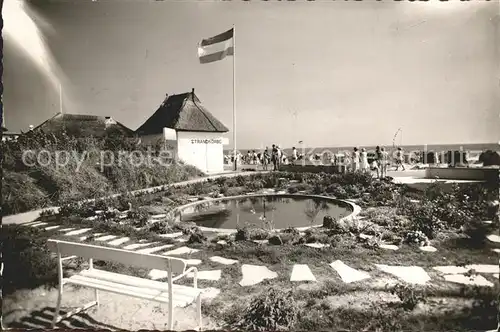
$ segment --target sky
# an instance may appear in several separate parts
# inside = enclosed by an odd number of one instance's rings
[[[27,130],[28,126],[39,124],[60,110],[59,89],[54,79],[61,82],[64,112],[110,116],[134,130],[156,111],[166,94],[184,93],[194,89],[204,106],[231,130],[227,135],[232,145],[233,57],[209,64],[199,64],[196,45],[203,39],[236,27],[235,38],[237,146],[241,148],[257,148],[275,143],[287,148],[302,140],[306,146],[354,146],[391,144],[396,131],[401,127],[404,144],[492,143],[500,141],[500,22],[498,1],[439,2],[351,1],[282,2],[272,1],[191,1],[45,0],[31,7],[52,58],[53,73],[49,75],[15,44],[13,34],[4,34],[4,89],[5,125],[11,131]],[[7,16],[4,9],[4,25],[12,31],[21,31],[12,16]],[[38,48],[24,43],[33,58]]]

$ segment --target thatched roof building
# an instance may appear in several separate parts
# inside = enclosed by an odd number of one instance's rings
[[[65,131],[68,135],[78,137],[90,136],[101,137],[113,134],[121,134],[125,136],[130,137],[134,135],[133,131],[122,124],[107,116],[86,115],[58,113],[33,129],[33,131],[42,131],[46,133],[55,133]]]
[[[167,96],[164,101],[153,115],[143,124],[135,132],[142,136],[159,134],[163,133],[163,128],[169,128],[178,131],[224,133],[230,131],[206,109],[195,94],[194,89],[190,92],[176,95]]]

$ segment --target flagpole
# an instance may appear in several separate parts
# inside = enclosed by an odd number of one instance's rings
[[[235,63],[235,41],[236,37],[235,30],[235,26],[233,23],[233,78],[233,144],[234,166],[234,170],[237,171],[237,161],[236,132],[236,91],[235,84],[236,80]]]
[[[60,112],[62,115],[63,111],[63,107],[62,90],[62,85],[63,84],[59,83],[59,104]]]

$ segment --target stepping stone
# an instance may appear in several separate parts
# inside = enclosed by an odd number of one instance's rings
[[[95,241],[104,241],[104,242],[117,238],[117,236],[113,235],[106,235],[101,237],[95,238]]]
[[[318,248],[318,249],[327,247],[331,246],[329,244],[317,243],[307,243],[303,245],[313,248]]]
[[[218,243],[217,244],[223,245],[227,245],[227,242],[224,240],[220,240],[216,242]]]
[[[361,271],[355,269],[350,267],[339,260],[337,260],[330,264],[330,265],[339,275],[343,281],[343,282],[348,283],[359,281],[369,278],[370,278],[370,276],[367,272]]]
[[[46,231],[56,229],[62,227],[59,225],[55,225],[57,226],[50,226],[45,228],[45,230],[48,230]]]
[[[225,265],[230,265],[234,264],[238,262],[238,260],[228,259],[223,257],[217,256],[213,256],[209,258],[211,261]]]
[[[128,237],[122,237],[124,238],[120,238],[112,241],[107,244],[114,246],[118,246],[129,241],[131,239]]]
[[[249,286],[257,284],[261,282],[266,279],[275,279],[278,275],[277,273],[270,270],[265,266],[252,265],[244,264],[242,267],[242,271],[243,277],[239,284],[241,286]]]
[[[198,259],[188,259],[186,260],[185,260],[187,265],[191,266],[195,266],[201,264],[202,262],[202,260]]]
[[[198,249],[194,249],[186,247],[181,247],[164,253],[162,254],[166,256],[175,255],[192,254],[197,252],[200,250]],[[171,246],[173,246],[172,244]]]
[[[141,243],[131,244],[124,247],[123,249],[128,250],[134,250],[139,248],[148,246],[154,244],[158,243],[156,242],[152,242],[148,243]]]
[[[220,293],[220,289],[209,287],[204,289],[203,289],[201,294],[202,300],[209,301],[213,299],[219,295]]]
[[[84,218],[84,220],[89,221],[93,221],[98,219],[98,217],[96,216],[89,216],[91,217]]]
[[[493,234],[489,235],[488,234],[487,238],[489,241],[497,243],[500,243],[500,236]]]
[[[268,242],[268,240],[254,240],[252,241],[258,244],[267,244]]]
[[[48,223],[46,222],[41,222],[31,225],[31,227],[38,227],[48,225]]]
[[[482,276],[478,275],[471,276],[467,276],[460,274],[452,274],[448,275],[443,276],[447,281],[460,284],[467,285],[480,286],[493,287],[494,285],[493,283],[487,280]]]
[[[475,270],[478,273],[492,274],[499,273],[499,269],[500,270],[498,265],[488,264],[470,264],[472,265],[467,265],[466,268],[470,270],[471,269]]]
[[[188,241],[187,239],[175,239],[176,242],[184,243]]]
[[[177,233],[161,234],[159,235],[160,237],[165,238],[173,238],[178,237],[183,235],[183,233],[181,232],[175,232]]]
[[[380,244],[379,247],[383,249],[393,250],[397,250],[399,249],[398,246],[389,244]]]
[[[482,223],[487,224],[491,224],[494,222],[491,220],[485,220],[483,221],[482,222]]]
[[[63,235],[68,236],[79,235],[87,232],[91,230],[93,228],[84,228],[82,229],[71,231]]]
[[[209,280],[216,281],[220,279],[221,277],[221,270],[211,270],[207,271],[198,271],[197,276],[198,279],[203,280]],[[191,272],[187,274],[187,277],[192,278],[194,278],[194,272]]]
[[[359,237],[363,239],[371,239],[374,237],[371,235],[363,234],[359,234]]]
[[[496,248],[491,250],[495,252],[497,253],[500,253],[500,249]]]
[[[316,279],[309,268],[308,265],[304,264],[295,264],[293,267],[290,279],[290,281],[316,281]]]
[[[158,246],[159,247],[146,248],[138,250],[136,252],[145,254],[149,254],[160,251],[161,250],[169,248],[175,246],[172,244],[166,244],[168,245]]]
[[[497,265],[475,264],[471,264],[473,265],[468,265],[464,267],[460,266],[437,266],[432,268],[444,274],[462,274],[466,273],[470,270],[474,270],[478,273],[494,274],[499,272],[499,266]]]
[[[419,247],[419,249],[425,252],[435,252],[438,250],[434,247],[430,246],[423,246]]]
[[[82,236],[84,237],[80,237],[79,240],[80,241],[84,241],[89,237],[85,236]]]
[[[155,214],[157,215],[152,215],[151,218],[154,219],[162,219],[167,217],[167,215],[165,214]]]
[[[393,275],[399,278],[408,283],[424,285],[430,278],[428,274],[421,267],[415,266],[392,266],[380,264],[375,264],[379,269],[385,272]]]
[[[65,229],[61,229],[58,231],[62,232],[66,232],[76,229],[74,228],[63,228]]]
[[[40,223],[40,221],[32,221],[30,222],[20,224],[23,226],[32,226],[32,225]]]

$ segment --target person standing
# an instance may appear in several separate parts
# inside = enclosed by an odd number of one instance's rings
[[[273,164],[273,170],[276,171],[277,169],[278,156],[278,152],[276,147],[273,143],[271,153],[271,160]]]
[[[359,152],[357,147],[356,146],[353,150],[351,164],[352,162],[352,171],[355,172],[359,171],[360,161],[360,157]]]
[[[362,148],[360,155],[360,165],[361,169],[363,172],[367,172],[369,167],[368,162],[368,158],[367,153],[365,148]]]
[[[377,146],[375,150],[375,153],[374,160],[372,163],[372,169],[376,171],[377,177],[378,178],[380,178],[380,168],[382,156],[381,155],[381,151],[379,146]]]
[[[278,147],[280,146],[276,146],[277,154],[277,169],[279,172],[280,165],[282,162],[283,153],[282,152],[280,148]]]
[[[381,178],[383,178],[387,177],[387,169],[389,162],[389,155],[387,151],[385,151],[385,148],[381,148],[381,160],[380,164],[381,172]]]
[[[297,151],[295,147],[293,147],[292,150],[292,165],[295,165],[295,161],[296,162],[298,158]]]
[[[404,153],[401,147],[398,147],[396,154],[396,171],[400,170],[399,169],[399,166],[401,166],[403,171],[405,171],[404,162]]]
[[[269,162],[269,155],[268,148],[266,147],[263,153],[262,158],[263,169],[267,171],[267,166]]]

